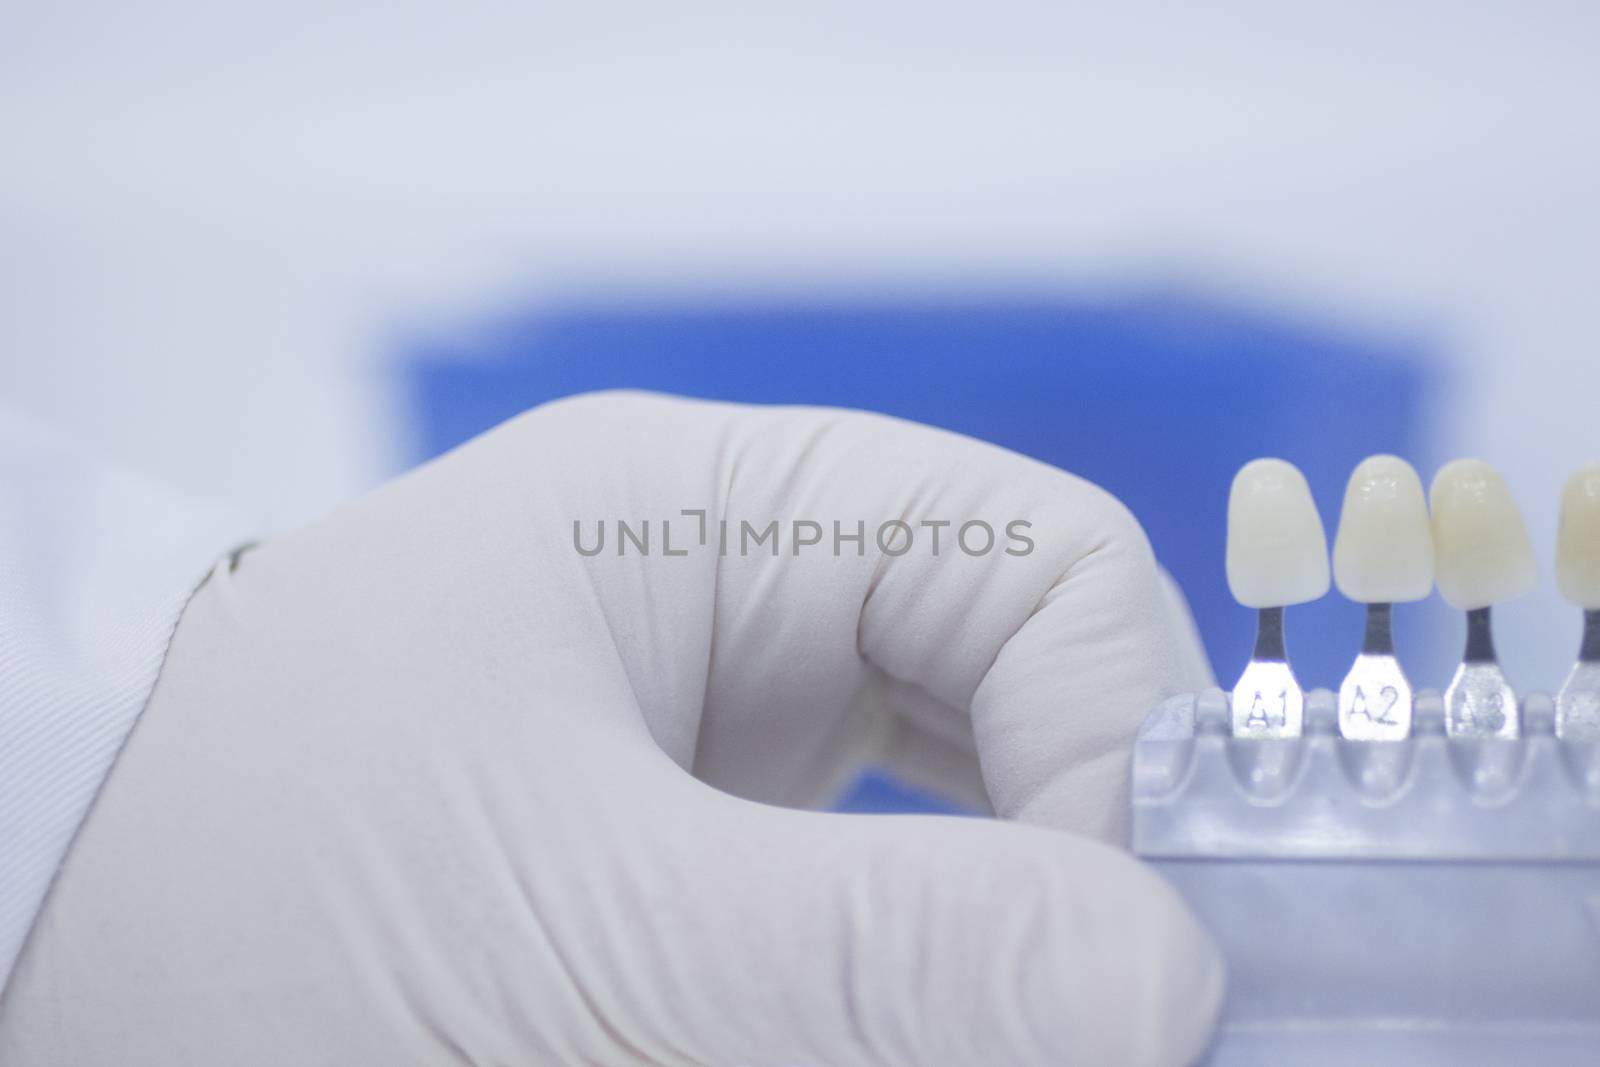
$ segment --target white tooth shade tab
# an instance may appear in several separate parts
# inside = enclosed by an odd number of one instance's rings
[[[1464,458],[1445,465],[1435,477],[1430,491],[1437,583],[1441,595],[1453,608],[1468,611],[1509,600],[1529,592],[1536,582],[1536,569],[1529,538],[1521,515],[1503,479],[1487,462]]]
[[[1561,501],[1556,560],[1557,583],[1563,598],[1586,610],[1600,610],[1600,463],[1592,463],[1577,470],[1565,485]]]
[[[1409,602],[1425,598],[1432,589],[1434,577],[1433,538],[1423,486],[1415,470],[1404,460],[1392,455],[1375,455],[1360,462],[1348,481],[1333,551],[1333,568],[1336,585],[1345,597],[1361,603]]]
[[[1228,583],[1235,599],[1244,606],[1255,608],[1286,606],[1312,601],[1324,595],[1329,587],[1328,551],[1324,530],[1304,476],[1292,465],[1280,459],[1257,459],[1245,465],[1234,478],[1229,498],[1226,559]]]

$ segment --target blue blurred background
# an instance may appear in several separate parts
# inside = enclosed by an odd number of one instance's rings
[[[741,306],[693,304],[572,307],[507,316],[416,347],[404,363],[420,458],[440,453],[536,403],[592,389],[635,387],[721,400],[849,406],[901,416],[985,439],[1078,473],[1112,490],[1140,516],[1159,557],[1184,589],[1223,684],[1250,654],[1255,615],[1232,602],[1223,573],[1226,491],[1235,469],[1260,454],[1283,455],[1305,471],[1330,532],[1335,528],[1347,473],[1365,454],[1388,450],[1430,467],[1423,415],[1439,376],[1426,351],[1179,295],[1145,294],[1120,297],[856,302],[777,301]],[[1292,612],[1291,652],[1304,683],[1336,686],[1355,653],[1362,627],[1362,607],[1332,595]],[[943,810],[939,803],[871,771],[848,787],[838,806],[851,811]],[[1400,647],[1411,666],[1448,666],[1442,626],[1415,629],[1415,608],[1400,616]]]
[[[1115,492],[1140,517],[1162,562],[1185,590],[1220,677],[1245,662],[1253,635],[1254,614],[1232,603],[1222,570],[1227,487],[1236,468],[1258,455],[1280,455],[1299,465],[1315,490],[1328,530],[1335,529],[1346,476],[1361,458],[1377,450],[1406,455],[1427,467],[1423,414],[1437,377],[1426,352],[1181,296],[1143,295],[1120,298],[852,303],[784,302],[735,307],[690,305],[569,308],[514,316],[420,346],[405,362],[420,458],[448,449],[533,404],[592,389],[635,387],[722,400],[853,406],[928,423],[991,441],[1080,474]],[[1294,612],[1293,654],[1306,683],[1336,685],[1355,653],[1362,627],[1360,606],[1330,597]]]
[[[1429,476],[1443,458],[1476,454],[1501,466],[1523,506],[1547,576],[1539,591],[1499,612],[1501,651],[1515,682],[1552,688],[1571,660],[1577,622],[1547,578],[1559,486],[1575,464],[1600,456],[1600,373],[1592,293],[1600,231],[1600,137],[1583,106],[1600,95],[1600,8],[1561,0],[1499,5],[1349,3],[1321,11],[1251,0],[1208,5],[985,3],[751,5],[723,0],[672,5],[421,3],[232,7],[177,0],[132,4],[11,5],[0,46],[0,396],[156,478],[255,514],[264,534],[294,525],[530,403],[582,389],[625,384],[709,397],[869,407],[978,435],[1099,480],[1130,503],[1189,595],[1218,674],[1226,681],[1246,655],[1251,618],[1226,597],[1221,552],[1227,480],[1244,459],[1276,453],[1305,468],[1330,526],[1349,467],[1371,451],[1399,451]],[[1355,609],[1333,597],[1296,612],[1289,639],[1307,682],[1334,682],[1358,637]],[[1398,638],[1419,682],[1441,682],[1462,628],[1435,600],[1400,613]]]

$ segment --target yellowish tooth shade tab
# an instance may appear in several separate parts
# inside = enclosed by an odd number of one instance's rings
[[[1467,612],[1519,597],[1532,589],[1537,578],[1534,557],[1524,521],[1502,477],[1487,462],[1464,458],[1445,465],[1435,477],[1430,491],[1437,585],[1442,596],[1453,607]]]
[[[1600,610],[1600,462],[1580,467],[1566,482],[1561,501],[1556,558],[1556,572],[1558,588],[1565,599],[1586,610]]]
[[[1394,455],[1375,455],[1359,463],[1348,482],[1333,551],[1334,578],[1342,595],[1361,603],[1391,603],[1421,600],[1431,592],[1434,579],[1434,546],[1427,505],[1420,479],[1410,464]]]

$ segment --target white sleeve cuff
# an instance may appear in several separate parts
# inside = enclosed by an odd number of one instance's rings
[[[243,541],[239,522],[106,467],[30,422],[0,410],[0,991],[4,987],[67,848],[153,688],[178,617],[211,563]]]

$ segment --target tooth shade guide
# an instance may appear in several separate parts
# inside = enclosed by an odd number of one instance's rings
[[[1579,663],[1600,663],[1600,609],[1591,609],[1584,612],[1584,631],[1579,654]]]
[[[1302,736],[1304,719],[1304,695],[1287,663],[1251,661],[1232,691],[1232,731],[1235,736],[1259,738],[1289,738]]]
[[[1559,513],[1555,571],[1558,589],[1565,600],[1585,610],[1600,610],[1600,463],[1591,463],[1575,471],[1564,486]]]
[[[1283,632],[1283,610],[1280,606],[1259,609],[1256,644],[1252,657],[1231,693],[1231,722],[1233,735],[1257,738],[1281,738],[1302,736],[1304,720],[1304,695],[1287,661]]]
[[[1436,585],[1443,599],[1458,610],[1471,611],[1501,603],[1532,591],[1537,581],[1537,570],[1525,523],[1502,477],[1488,464],[1475,460],[1457,460],[1445,465],[1436,475],[1430,495],[1435,552]]]
[[[1338,709],[1340,735],[1348,739],[1370,741],[1401,740],[1410,735],[1413,710],[1413,692],[1393,652],[1390,604],[1368,604],[1365,634],[1362,649],[1340,687]]]
[[[1497,661],[1492,638],[1492,621],[1489,607],[1483,607],[1467,611],[1468,637],[1463,659],[1444,695],[1447,731],[1451,736],[1477,738],[1517,738],[1520,734],[1517,700]]]
[[[1600,608],[1584,611],[1584,631],[1578,659],[1556,697],[1556,733],[1564,739],[1586,741],[1600,741]]]
[[[1322,523],[1304,476],[1291,463],[1266,457],[1248,462],[1235,476],[1229,491],[1225,566],[1229,588],[1235,600],[1248,608],[1263,609],[1298,604],[1321,598],[1330,586],[1330,571],[1327,542]]]
[[[1432,591],[1434,575],[1434,539],[1425,493],[1415,470],[1401,458],[1385,454],[1370,456],[1357,465],[1347,483],[1334,543],[1333,564],[1335,583],[1344,596],[1359,603],[1371,604],[1414,601],[1424,598]]]

